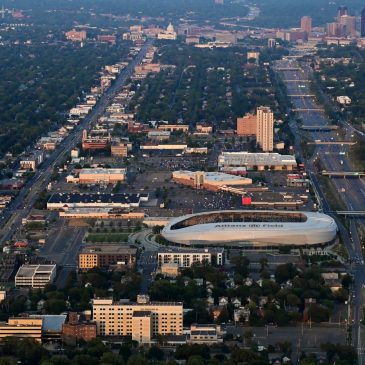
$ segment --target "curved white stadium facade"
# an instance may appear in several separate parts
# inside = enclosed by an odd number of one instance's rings
[[[192,214],[172,219],[162,231],[162,237],[171,242],[185,245],[218,246],[244,246],[248,247],[265,246],[296,246],[319,245],[331,242],[336,238],[337,226],[332,217],[321,213],[313,212],[281,211],[227,210]]]

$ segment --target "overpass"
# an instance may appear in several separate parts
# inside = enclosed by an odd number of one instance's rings
[[[313,94],[290,94],[286,96],[291,97],[309,97],[313,98],[316,96]]]
[[[301,130],[310,131],[331,131],[339,129],[337,125],[325,125],[321,126],[317,125],[312,126],[306,125],[304,125],[300,127]]]
[[[365,176],[365,172],[347,171],[349,172],[339,171],[330,171],[322,170],[321,174],[324,176],[335,177],[361,177]]]
[[[365,211],[336,211],[335,213],[338,215],[353,216],[365,216]]]
[[[316,141],[312,142],[307,142],[308,145],[338,145],[342,146],[347,145],[355,145],[356,143],[357,142],[345,141]]]
[[[298,112],[324,112],[324,109],[322,108],[294,108],[290,110],[293,110],[291,111]]]
[[[275,69],[278,71],[301,71],[302,69],[298,67],[299,68],[291,67],[279,67]]]

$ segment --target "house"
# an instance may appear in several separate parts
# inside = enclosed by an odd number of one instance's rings
[[[246,278],[244,282],[245,287],[246,286],[250,286],[248,287],[252,286],[253,282],[253,279],[251,278]]]
[[[220,316],[223,311],[224,307],[216,306],[211,309],[211,313],[214,321],[216,321]]]
[[[264,296],[260,296],[259,299],[259,306],[261,307],[265,306],[268,302],[268,297]]]
[[[234,310],[234,321],[236,322],[240,322],[245,321],[243,322],[248,322],[250,317],[250,312],[249,308],[243,307],[245,306],[240,306],[240,307]]]
[[[242,303],[241,304],[241,299],[240,299],[237,297],[231,299],[231,303],[233,304],[235,308],[239,308],[240,307]]]
[[[206,300],[207,306],[210,307],[214,306],[214,298],[210,296],[208,296],[208,298]]]
[[[219,306],[227,306],[229,302],[228,297],[219,297],[218,300]]]

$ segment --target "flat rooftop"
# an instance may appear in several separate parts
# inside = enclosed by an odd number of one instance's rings
[[[82,247],[80,251],[80,254],[96,254],[94,253],[101,254],[126,254],[135,255],[138,249],[127,246],[119,244],[101,244],[99,245],[87,245]]]
[[[34,275],[38,275],[49,274],[55,269],[56,265],[22,265],[19,269],[16,275],[18,277],[33,277]]]
[[[96,174],[94,175],[103,174],[125,174],[126,170],[123,168],[84,168],[80,170],[79,174]]]
[[[281,155],[277,153],[260,153],[238,152],[223,152],[218,156],[218,161],[220,165],[230,164],[233,165],[296,165],[296,161],[295,156],[289,155]]]
[[[72,203],[123,203],[127,204],[132,203],[138,204],[142,198],[148,198],[148,194],[99,194],[93,194],[71,193],[54,193],[50,198],[47,203],[65,203],[63,204]]]
[[[174,247],[170,247],[168,248],[162,248],[158,250],[158,253],[165,254],[172,253],[187,254],[192,254],[197,253],[201,254],[208,253],[219,253],[223,254],[224,252],[224,248],[215,247],[203,248],[184,248]]]
[[[229,181],[235,182],[240,181],[244,182],[253,181],[250,179],[221,172],[202,172],[204,175],[204,180],[207,182],[211,181],[214,182],[231,182]],[[186,175],[192,178],[194,178],[197,172],[187,170],[178,170],[180,171],[175,171],[174,174]]]

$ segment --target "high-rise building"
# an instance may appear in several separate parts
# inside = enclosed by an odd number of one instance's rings
[[[257,119],[256,115],[248,114],[245,115],[245,116],[241,118],[237,118],[237,129],[236,131],[238,136],[255,136],[257,131]]]
[[[337,22],[326,23],[326,30],[327,36],[335,37],[338,36],[339,32],[338,29],[339,27]]]
[[[365,7],[364,7],[361,12],[361,37],[365,37]]]
[[[133,340],[143,343],[150,343],[153,336],[160,335],[167,335],[178,336],[183,334],[183,307],[182,303],[165,302],[150,302],[148,296],[143,295],[139,295],[137,299],[137,303],[125,302],[126,301],[115,302],[111,299],[93,299],[93,319],[97,325],[97,334],[103,336],[131,336]]]
[[[268,41],[268,48],[272,48],[271,49],[276,47],[276,40],[273,38],[269,38]]]
[[[337,21],[339,21],[339,19],[341,16],[348,15],[348,10],[346,6],[339,6],[337,13]]]
[[[257,132],[256,134],[257,142],[260,147],[264,152],[268,152],[273,151],[273,134],[274,122],[273,113],[269,107],[258,107],[257,110]]]
[[[307,35],[310,35],[312,31],[312,18],[309,16],[303,16],[301,19],[301,31],[307,33]]]
[[[347,15],[340,16],[338,22],[339,36],[344,37],[350,36],[355,38],[356,34],[356,17]]]

